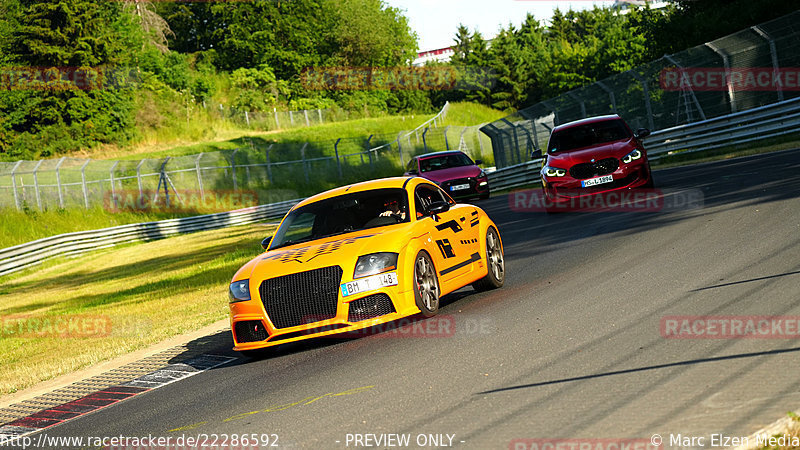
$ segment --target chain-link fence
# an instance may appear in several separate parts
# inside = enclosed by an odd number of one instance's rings
[[[441,127],[448,108],[447,104],[438,115],[414,130],[395,134],[383,134],[360,138],[345,138],[334,141],[270,143],[258,138],[251,138],[247,147],[230,150],[156,159],[126,160],[96,160],[65,157],[61,159],[0,163],[0,208],[35,209],[41,210],[102,205],[108,208],[140,208],[154,205],[187,204],[187,197],[192,197],[191,205],[204,205],[213,210],[272,203],[306,196],[341,185],[380,177],[401,175],[406,163],[415,155],[434,151],[460,149],[474,158],[492,162],[491,141],[479,132],[479,127]]]
[[[497,168],[502,168],[527,161],[531,150],[545,147],[553,126],[588,117],[617,113],[634,129],[645,128],[655,131],[734,113],[800,96],[800,10],[788,15],[673,55],[667,55],[650,63],[541,102],[481,128],[492,140]]]

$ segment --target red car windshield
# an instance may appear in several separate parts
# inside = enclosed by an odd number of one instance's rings
[[[609,120],[605,121],[571,127],[553,133],[548,144],[548,153],[559,153],[617,141],[630,138],[631,134],[629,130],[621,120]]]
[[[451,154],[428,158],[424,159],[420,159],[420,170],[422,173],[456,167],[470,166],[475,164],[469,157],[461,153],[454,153]]]

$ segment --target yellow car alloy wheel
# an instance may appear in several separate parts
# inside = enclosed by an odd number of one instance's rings
[[[416,303],[422,314],[426,317],[431,317],[437,313],[439,305],[439,286],[434,265],[429,255],[425,251],[421,251],[417,254],[414,266],[414,290]]]

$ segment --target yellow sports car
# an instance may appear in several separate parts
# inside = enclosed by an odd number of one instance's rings
[[[505,280],[503,246],[496,226],[483,210],[473,205],[458,204],[436,185],[423,178],[403,177],[376,180],[333,189],[304,200],[287,213],[273,237],[264,239],[262,245],[267,251],[246,264],[235,274],[229,289],[231,327],[236,350],[244,353],[289,342],[358,330],[420,313],[428,318],[437,313],[441,296],[470,284],[479,291],[501,287]]]

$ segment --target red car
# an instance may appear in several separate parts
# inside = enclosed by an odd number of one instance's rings
[[[541,172],[541,177],[544,194],[548,203],[557,210],[560,205],[574,204],[576,198],[627,189],[640,188],[653,188],[653,182],[646,152],[641,139],[649,135],[650,131],[643,128],[634,133],[619,115],[609,115],[589,118],[568,123],[555,127],[551,133]],[[542,157],[541,151],[534,151],[532,158]]]
[[[489,198],[490,192],[487,175],[478,165],[483,164],[481,160],[472,161],[470,157],[460,151],[445,151],[420,155],[415,157],[408,163],[405,175],[410,176],[417,175],[427,179],[437,184],[453,198],[472,198],[477,197],[483,199]]]

